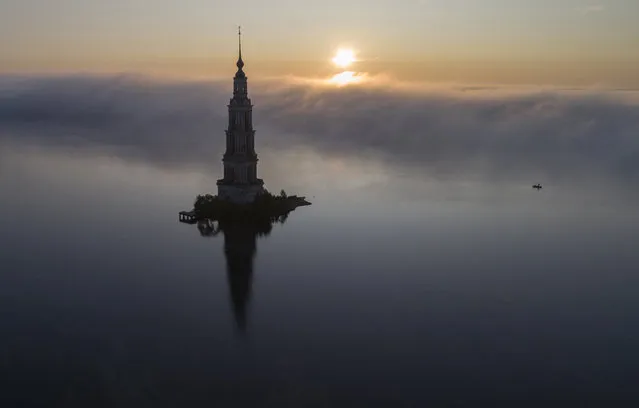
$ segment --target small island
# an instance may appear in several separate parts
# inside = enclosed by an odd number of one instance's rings
[[[253,222],[258,222],[262,220],[271,220],[287,214],[300,206],[312,205],[305,198],[294,195],[288,196],[283,189],[279,195],[274,195],[265,190],[255,198],[255,200],[249,203],[238,203],[209,194],[199,195],[196,198],[193,206],[193,210],[180,212],[180,221],[187,223],[195,223],[203,219],[222,221],[231,221],[236,222],[240,221]]]

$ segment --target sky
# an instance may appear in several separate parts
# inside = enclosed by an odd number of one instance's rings
[[[604,3],[552,2],[437,0],[403,2],[401,8],[385,0],[291,4],[281,1],[236,3],[193,0],[184,5],[164,0],[103,2],[64,0],[45,6],[34,0],[4,0],[0,5],[0,142],[87,147],[103,146],[125,158],[140,157],[162,166],[203,165],[222,144],[237,55],[237,23],[242,23],[245,65],[259,134],[255,141],[261,153],[296,146],[314,157],[350,157],[380,168],[391,165],[401,172],[439,177],[502,179],[528,186],[530,180],[603,185],[635,185],[639,179],[637,135],[639,131],[639,25],[632,24],[639,13],[639,2],[619,0]],[[330,62],[339,48],[353,48],[358,61],[344,68]],[[384,172],[368,168],[357,177]]]
[[[339,47],[355,49],[359,60],[357,69],[373,73],[385,73],[401,79],[431,81],[531,83],[565,85],[607,85],[619,87],[639,87],[639,27],[636,23],[639,7],[637,0],[404,0],[400,2],[392,0],[326,0],[319,2],[280,0],[213,1],[209,0],[114,0],[108,1],[86,0],[3,0],[0,5],[0,72],[145,72],[184,76],[229,75],[236,52],[236,25],[243,25],[245,57],[250,75],[284,75],[319,76],[331,71],[330,59]]]

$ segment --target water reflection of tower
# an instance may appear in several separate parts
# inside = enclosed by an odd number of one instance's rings
[[[240,330],[244,330],[246,326],[246,317],[248,304],[250,299],[253,273],[253,264],[256,251],[256,245],[257,235],[250,224],[243,223],[230,225],[223,229],[224,237],[224,249],[227,265],[227,276],[234,316],[237,326]]]
[[[277,217],[248,221],[230,220],[217,223],[210,220],[202,220],[198,222],[198,228],[202,236],[215,236],[221,232],[224,237],[224,250],[227,267],[227,278],[234,317],[237,328],[242,331],[246,330],[248,309],[251,295],[253,272],[253,265],[257,249],[257,237],[262,236],[269,236],[274,222],[284,223],[289,213]]]

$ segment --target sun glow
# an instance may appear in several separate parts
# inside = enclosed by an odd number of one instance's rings
[[[349,49],[340,49],[332,60],[335,65],[342,68],[346,68],[356,61],[354,51]]]
[[[362,74],[351,71],[345,71],[335,75],[329,79],[329,83],[335,84],[339,86],[344,86],[346,85],[359,83],[363,81],[365,77],[365,74]]]

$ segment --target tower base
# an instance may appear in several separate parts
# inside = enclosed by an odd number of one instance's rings
[[[218,198],[238,204],[249,204],[255,201],[258,196],[264,192],[263,183],[253,184],[224,184],[218,183]]]

